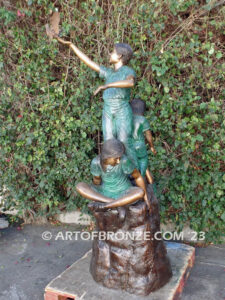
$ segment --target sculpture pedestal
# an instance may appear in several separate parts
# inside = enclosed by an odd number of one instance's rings
[[[195,253],[195,248],[183,244],[168,242],[164,244],[162,240],[158,240],[154,238],[154,234],[160,231],[159,210],[157,200],[153,193],[151,186],[148,186],[148,192],[152,206],[152,211],[150,215],[147,212],[145,203],[141,201],[126,208],[126,217],[124,221],[120,221],[117,210],[110,210],[106,212],[94,212],[99,231],[118,232],[135,232],[143,235],[145,231],[149,231],[151,240],[142,239],[138,240],[129,239],[120,241],[112,238],[107,240],[103,240],[97,239],[93,241],[93,251],[89,251],[79,260],[48,284],[45,290],[45,300],[87,299],[88,300],[137,300],[174,300],[180,299],[181,294],[186,280],[194,263]],[[157,289],[158,290],[150,294],[149,293]]]
[[[168,258],[166,249],[162,240],[160,240],[160,223],[158,202],[154,194],[151,186],[149,184],[148,189],[148,195],[151,202],[151,214],[149,214],[147,207],[143,199],[132,205],[124,207],[126,215],[124,220],[120,220],[117,209],[109,210],[105,212],[93,212],[97,222],[97,230],[107,234],[107,239],[101,239],[101,235],[93,241],[91,265],[90,266],[90,271],[95,281],[108,288],[120,290],[124,290],[132,294],[141,295],[145,296],[165,285],[170,279],[172,275],[170,262]]]
[[[184,244],[168,242],[165,243],[169,258],[171,263],[173,275],[170,281],[160,289],[146,296],[138,296],[130,294],[120,290],[110,289],[104,287],[96,283],[93,279],[88,269],[89,269],[92,254],[90,250],[80,259],[49,283],[45,289],[45,300],[64,300],[71,299],[75,300],[79,299],[88,300],[138,300],[179,300],[185,283],[190,273],[190,271],[194,263],[195,253],[195,248]]]

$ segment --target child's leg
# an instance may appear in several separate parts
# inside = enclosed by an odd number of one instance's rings
[[[92,188],[92,186],[86,183],[82,182],[81,182],[77,184],[76,187],[77,192],[83,196],[84,198],[89,199],[94,201],[98,201],[102,202],[109,203],[113,201],[114,201],[114,199],[107,197],[106,197]]]
[[[154,183],[154,179],[150,171],[149,170],[148,168],[146,171],[146,175],[147,181],[150,183],[148,184],[153,184]]]
[[[142,176],[144,177],[146,175],[146,171],[148,166],[148,156],[143,156],[145,157],[139,157],[141,158],[138,157],[139,166],[139,170]]]
[[[124,206],[132,203],[138,200],[139,199],[143,198],[144,194],[144,192],[141,188],[137,187],[131,187],[126,194],[125,194],[121,197],[115,200],[114,200],[110,203],[106,204],[102,204],[101,207],[105,209],[110,208],[114,208]]]
[[[109,116],[103,109],[102,120],[102,125],[103,137],[104,141],[114,138],[116,138],[116,136],[114,136],[114,127],[113,120],[112,116]]]

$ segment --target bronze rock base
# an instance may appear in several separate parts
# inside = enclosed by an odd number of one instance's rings
[[[120,290],[124,290],[132,294],[141,295],[145,296],[165,285],[170,279],[172,275],[170,262],[168,258],[166,249],[162,240],[158,240],[161,234],[157,234],[157,239],[154,238],[155,233],[160,231],[160,227],[159,206],[151,185],[148,185],[148,195],[151,200],[151,205],[152,209],[150,215],[144,200],[139,201],[134,204],[129,206],[125,206],[126,215],[124,220],[119,219],[119,213],[117,209],[109,210],[105,212],[93,212],[97,222],[97,230],[105,232],[113,232],[114,236],[108,236],[105,241],[99,236],[93,241],[92,256],[90,267],[90,272],[95,281],[108,288]],[[119,239],[127,232],[131,233],[132,238],[128,238],[121,240]],[[134,235],[137,239],[133,239]]]
[[[139,296],[125,292],[125,291],[106,288],[94,281],[88,269],[89,269],[92,254],[90,250],[80,259],[74,263],[67,269],[48,284],[45,289],[45,300],[67,299],[100,300],[152,300],[176,300],[181,299],[181,295],[186,281],[190,273],[191,268],[193,267],[195,255],[195,248],[184,244],[169,242],[165,243],[171,263],[173,274],[173,276],[168,283],[158,290],[146,296]]]

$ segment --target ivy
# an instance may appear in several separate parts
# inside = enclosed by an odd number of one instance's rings
[[[151,125],[157,151],[156,157],[149,152],[149,167],[154,175],[161,206],[161,221],[172,220],[180,229],[187,221],[196,231],[205,231],[208,240],[219,240],[223,233],[225,217],[224,190],[225,186],[223,145],[225,124],[223,114],[225,93],[224,86],[224,7],[210,11],[201,18],[196,18],[192,24],[173,35],[179,25],[184,24],[190,14],[200,9],[199,1],[192,0],[184,1],[138,1],[138,5],[129,0],[113,1],[60,1],[55,2],[61,14],[61,34],[64,38],[72,41],[89,56],[100,64],[108,65],[108,56],[115,42],[125,42],[131,45],[134,50],[134,57],[131,64],[139,76],[132,96],[138,96],[145,100],[147,105],[147,117]],[[18,1],[14,6],[7,2],[4,8],[0,8],[1,33],[0,38],[0,68],[1,72],[0,85],[1,94],[0,117],[0,189],[7,208],[14,207],[25,213],[24,218],[36,218],[41,215],[51,216],[63,210],[69,210],[79,207],[85,212],[87,202],[76,194],[75,186],[78,181],[90,181],[90,161],[98,153],[101,141],[101,124],[102,102],[101,96],[94,97],[93,92],[101,82],[96,74],[85,66],[68,48],[48,39],[44,27],[55,8],[52,2],[44,0],[32,1]]]

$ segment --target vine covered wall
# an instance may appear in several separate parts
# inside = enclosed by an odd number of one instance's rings
[[[180,230],[187,221],[194,230],[206,232],[207,239],[211,241],[220,238],[224,230],[225,216],[224,189],[225,185],[224,164],[224,104],[225,92],[224,79],[225,63],[224,59],[225,47],[225,7],[219,1],[131,0],[108,1],[80,0],[57,1],[35,0],[6,1],[0,0],[0,94],[0,182],[1,194],[4,198],[6,208],[16,207],[25,219],[34,220],[40,216],[50,216],[63,210],[69,210],[79,207],[85,211],[87,202],[76,195],[75,188],[76,182],[90,180],[90,161],[99,151],[101,140],[101,121],[102,99],[100,94],[94,97],[93,92],[102,82],[96,73],[90,70],[65,46],[59,45],[57,41],[50,41],[45,33],[45,26],[56,7],[61,13],[61,36],[70,40],[94,60],[100,64],[108,65],[109,54],[115,42],[126,42],[134,49],[134,57],[131,63],[137,74],[137,82],[133,92],[133,97],[141,97],[147,104],[146,116],[151,124],[157,156],[153,156],[149,151],[149,167],[154,175],[160,200],[162,221],[174,221]]]

